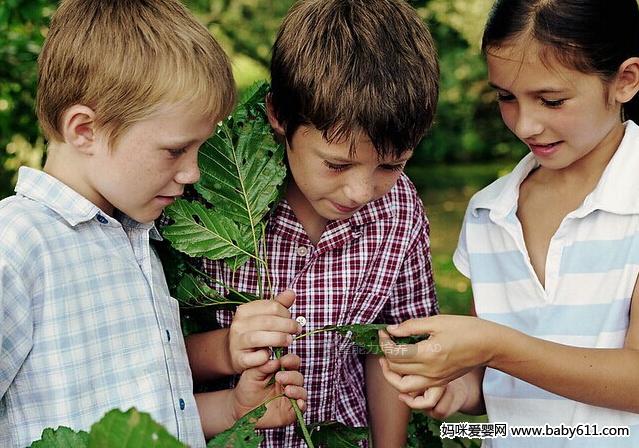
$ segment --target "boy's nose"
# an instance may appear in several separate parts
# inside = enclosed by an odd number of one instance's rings
[[[197,157],[193,160],[189,160],[185,163],[177,174],[176,173],[175,181],[180,184],[193,184],[197,182],[200,178],[200,172],[199,167],[197,161]]]
[[[373,199],[375,190],[373,181],[367,179],[354,179],[346,185],[345,192],[347,199],[352,202],[352,203],[347,206],[358,206],[365,205]]]

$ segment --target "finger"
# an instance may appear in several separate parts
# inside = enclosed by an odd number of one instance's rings
[[[387,382],[397,389],[396,384],[401,384],[401,375],[398,374],[390,370],[388,362],[385,358],[379,358],[380,366],[381,364],[382,373],[385,378]]]
[[[276,296],[274,300],[286,308],[290,308],[294,302],[295,300],[295,292],[292,290],[285,290]]]
[[[402,393],[409,394],[412,392],[420,393],[433,385],[431,385],[432,381],[427,378],[417,375],[398,375],[391,378],[389,382],[397,391]]]
[[[306,389],[300,386],[287,385],[283,390],[284,394],[289,398],[297,400],[297,399],[306,400],[307,398],[307,393]]]
[[[261,366],[269,361],[270,355],[270,351],[264,349],[251,352],[247,352],[241,353],[238,357],[238,363],[241,369],[243,370],[255,367]]]
[[[425,372],[425,366],[423,363],[409,362],[402,362],[402,360],[395,359],[393,360],[388,360],[389,364],[389,369],[399,374],[404,375],[427,375],[427,372]]]
[[[271,377],[272,375],[280,370],[281,364],[279,360],[275,359],[271,359],[266,362],[254,368],[256,369],[266,377]]]
[[[305,412],[307,408],[306,401],[307,400],[298,399],[297,402],[298,406],[302,412]]]
[[[301,358],[295,354],[289,353],[279,358],[283,368],[287,370],[298,370],[301,365]]]
[[[289,384],[301,386],[304,384],[304,380],[303,376],[300,372],[294,371],[281,371],[276,373],[276,381],[284,386]]]
[[[408,406],[413,409],[416,409],[426,411],[431,411],[434,405],[433,403],[423,396],[419,395],[415,397],[411,397],[405,394],[401,394],[399,398]]]
[[[252,316],[244,317],[241,322],[235,322],[235,327],[238,331],[242,331],[246,332],[251,331],[267,331],[280,332],[292,334],[296,334],[301,328],[298,322],[291,318],[278,315],[261,314]]]
[[[288,309],[275,300],[257,300],[240,305],[235,312],[234,319],[245,318],[253,316],[275,315],[286,318],[290,318],[290,313]]]
[[[292,343],[293,339],[292,335],[287,333],[264,331],[259,330],[245,333],[240,336],[238,340],[237,347],[240,350],[251,350],[264,347],[286,347]]]
[[[392,325],[387,326],[386,330],[392,335],[398,337],[403,337],[407,336],[429,334],[433,331],[431,327],[431,323],[432,317],[428,317],[426,318],[422,318],[412,319],[405,321],[400,324]]]

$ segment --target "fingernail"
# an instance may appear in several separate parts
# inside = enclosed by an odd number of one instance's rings
[[[288,345],[292,344],[293,340],[293,339],[292,335],[288,334],[286,340],[287,338],[287,345]]]

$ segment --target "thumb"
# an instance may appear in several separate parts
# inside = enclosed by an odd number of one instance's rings
[[[257,367],[247,369],[242,373],[242,377],[247,381],[259,382],[263,382],[270,378],[271,376],[279,370],[280,364],[279,360],[270,360],[265,363]]]
[[[274,300],[281,304],[282,305],[287,308],[291,307],[295,299],[295,293],[293,290],[287,289],[276,296]]]
[[[386,331],[391,335],[397,337],[403,337],[415,335],[430,334],[434,331],[431,320],[431,316],[426,318],[411,319],[399,324],[391,325],[387,326]]]

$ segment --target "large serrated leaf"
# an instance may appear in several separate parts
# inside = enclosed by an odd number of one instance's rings
[[[236,222],[247,225],[253,229],[257,229],[259,223],[270,209],[270,205],[279,197],[279,188],[285,176],[285,168],[282,162],[283,156],[283,147],[275,142],[264,116],[257,116],[233,127],[233,123],[224,122],[217,130],[214,136],[210,138],[200,151],[200,164],[201,178],[195,189],[216,209]]]
[[[132,408],[125,412],[114,410],[110,411],[98,422],[92,426],[89,438],[89,448],[137,448],[141,447],[150,448],[188,448],[167,431],[164,427],[154,421],[149,414],[140,412]]]
[[[334,421],[317,423],[308,426],[313,444],[318,448],[360,448],[359,442],[368,438],[368,427],[349,427],[341,423]]]
[[[243,416],[229,429],[219,434],[207,444],[207,448],[257,448],[263,439],[263,436],[255,432],[255,427],[258,421],[266,412],[266,405],[261,405]]]
[[[76,432],[69,428],[62,426],[54,430],[50,428],[45,429],[41,435],[41,439],[32,443],[30,448],[87,448],[89,445],[89,433],[82,431]]]
[[[219,214],[199,203],[179,200],[166,210],[167,214],[174,222],[163,229],[163,236],[172,243],[173,247],[194,257],[203,256],[214,260],[235,257],[250,257],[254,250],[253,242],[239,226],[227,217]]]

